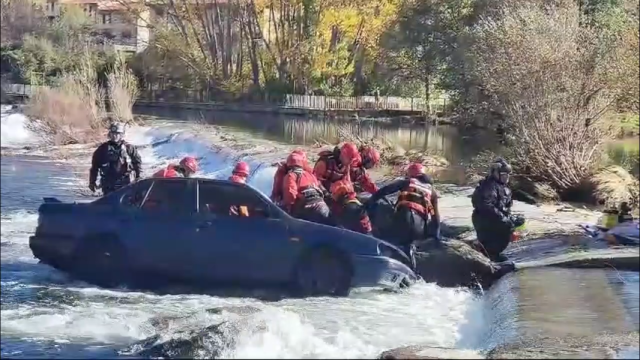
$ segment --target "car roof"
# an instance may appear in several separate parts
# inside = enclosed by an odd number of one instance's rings
[[[162,181],[200,181],[219,184],[222,185],[231,185],[242,186],[246,184],[232,182],[228,180],[224,179],[215,179],[199,177],[191,177],[187,178],[183,177],[156,178],[155,178],[151,177],[150,178],[146,178],[139,180],[139,182]]]
[[[186,178],[182,177],[160,178],[155,178],[151,177],[140,180],[137,182],[166,181],[199,181],[203,182],[210,183],[222,186],[231,186],[247,188],[265,198],[268,199],[268,197],[262,193],[262,192],[248,184],[240,183],[233,182],[225,179],[217,179],[198,177],[192,177]]]

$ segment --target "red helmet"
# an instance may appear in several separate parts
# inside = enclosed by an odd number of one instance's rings
[[[301,155],[304,159],[305,163],[306,162],[308,161],[307,156],[305,151],[301,149],[296,149],[292,151],[292,155],[294,153]]]
[[[338,201],[341,197],[355,192],[352,182],[348,178],[344,178],[337,181],[332,184],[330,188],[330,192],[334,200]]]
[[[185,157],[180,161],[179,165],[186,170],[191,171],[189,172],[194,173],[198,171],[198,163],[197,161],[194,157],[188,156],[186,157]]]
[[[248,164],[243,161],[239,161],[235,166],[231,174],[243,176],[245,177],[248,176],[250,172],[250,168]]]
[[[365,145],[361,148],[360,152],[362,159],[362,164],[365,169],[370,169],[376,166],[380,161],[380,155],[378,151],[373,147]]]
[[[407,176],[410,177],[417,177],[426,174],[426,170],[423,164],[419,163],[413,163],[408,166],[407,171]]]
[[[287,158],[286,163],[287,167],[304,167],[306,163],[306,155],[303,151],[299,150],[300,151],[295,151],[290,154]]]
[[[341,147],[340,152],[340,160],[343,165],[355,165],[361,162],[360,154],[357,148],[353,143],[347,142]]]

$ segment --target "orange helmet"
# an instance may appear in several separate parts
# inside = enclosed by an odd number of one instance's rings
[[[373,147],[365,145],[366,146],[361,147],[360,152],[362,159],[362,166],[366,169],[370,169],[376,166],[380,161],[380,155],[378,151]]]
[[[361,157],[359,152],[357,148],[353,143],[347,142],[341,147],[340,152],[340,162],[344,165],[355,165],[361,163]]]
[[[232,174],[246,177],[248,176],[250,172],[250,168],[248,164],[243,161],[239,161],[235,166],[232,172]]]
[[[186,157],[185,157],[180,161],[179,165],[186,170],[187,170],[192,173],[196,173],[198,170],[198,163],[197,161],[194,157],[188,156]]]
[[[301,155],[304,159],[305,163],[306,162],[308,161],[306,152],[304,150],[300,149],[296,149],[292,151],[292,155],[294,153]]]
[[[354,187],[351,181],[347,177],[337,181],[332,184],[330,188],[330,192],[334,200],[338,201],[342,197],[351,193],[355,193]]]
[[[426,170],[423,164],[419,163],[411,163],[407,168],[407,173],[406,171],[407,176],[412,178],[427,174],[426,173]]]
[[[290,154],[287,158],[286,163],[287,167],[304,167],[306,163],[306,153],[300,150],[301,151],[295,151]]]

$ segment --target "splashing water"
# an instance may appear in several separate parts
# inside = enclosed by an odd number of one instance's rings
[[[275,302],[265,302],[253,298],[198,295],[160,295],[130,291],[125,289],[107,290],[73,280],[58,271],[37,263],[28,247],[28,238],[33,232],[37,219],[36,209],[43,193],[62,198],[73,197],[72,188],[87,185],[77,182],[69,184],[67,178],[74,163],[87,162],[88,155],[63,164],[52,162],[36,162],[23,158],[3,158],[2,185],[2,261],[1,294],[2,298],[1,327],[3,356],[115,356],[115,351],[161,331],[153,326],[153,319],[188,315],[187,326],[201,328],[219,322],[228,315],[211,315],[206,309],[233,306],[251,306],[259,309],[236,336],[235,345],[222,351],[221,358],[371,358],[388,349],[405,345],[422,344],[449,347],[470,345],[481,328],[480,303],[468,290],[444,289],[431,284],[419,284],[405,292],[397,294],[373,291],[356,291],[350,298],[288,299]],[[154,127],[135,127],[128,130],[127,139],[140,146],[146,175],[188,154],[200,158],[201,176],[219,178],[229,177],[235,154],[219,154],[187,131],[178,131],[172,136],[167,127]],[[265,193],[269,193],[275,168],[263,165],[250,180],[250,184]],[[2,139],[22,146],[35,143],[34,137],[20,132],[21,127],[6,128],[4,115]],[[25,187],[26,199],[16,197],[16,190],[20,184],[43,187],[42,191],[31,195]],[[163,336],[171,338],[176,329],[164,329]],[[244,158],[255,168],[261,164]],[[17,174],[12,168],[25,170]],[[4,183],[11,180],[11,187]]]
[[[0,125],[1,137],[0,142],[3,147],[18,147],[36,144],[38,143],[37,136],[30,131],[27,126],[28,119],[24,115],[16,113],[10,114],[9,115],[3,107],[1,118],[1,127]]]

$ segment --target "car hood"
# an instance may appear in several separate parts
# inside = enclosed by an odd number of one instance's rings
[[[406,258],[403,262],[409,259],[400,248],[394,245],[381,239],[371,236],[336,227],[320,224],[298,219],[294,219],[291,224],[290,231],[294,234],[308,241],[317,242],[329,243],[346,251],[353,254],[376,256],[381,255],[380,250],[384,247],[392,249],[391,251],[399,254],[392,257]]]

